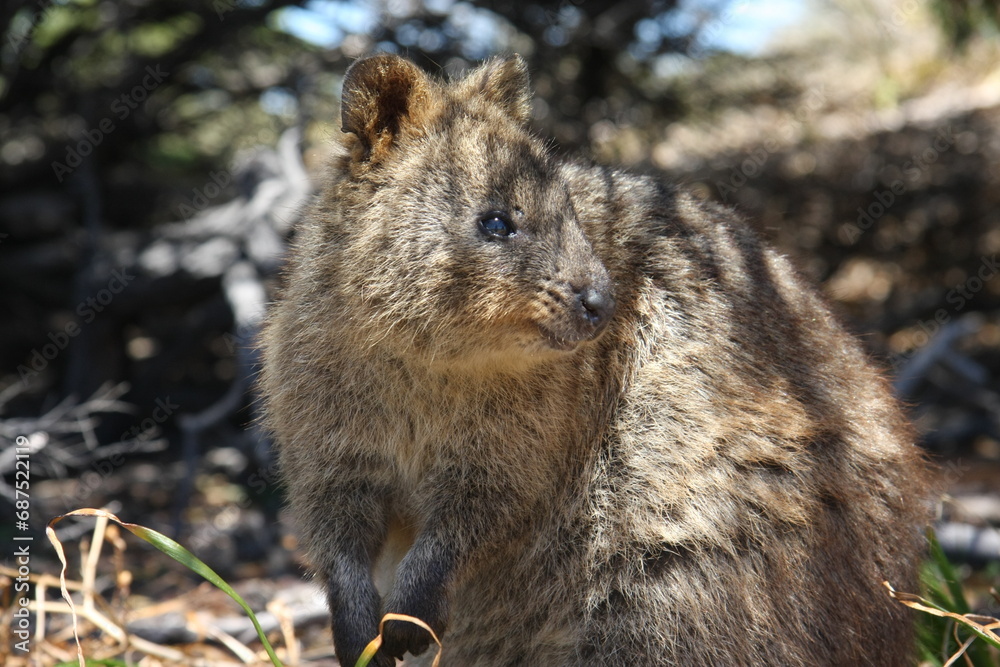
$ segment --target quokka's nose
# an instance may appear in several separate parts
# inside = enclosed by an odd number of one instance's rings
[[[605,327],[615,311],[615,302],[609,290],[596,287],[592,285],[587,285],[577,293],[580,314],[588,325],[594,329],[592,335],[596,336]]]

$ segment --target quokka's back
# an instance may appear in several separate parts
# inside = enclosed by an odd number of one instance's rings
[[[902,665],[911,662],[911,617],[883,590],[882,581],[912,589],[928,510],[927,473],[896,403],[860,349],[783,257],[763,243],[729,210],[702,203],[646,177],[554,157],[528,129],[530,90],[520,58],[494,59],[456,82],[440,83],[400,57],[381,55],[356,62],[344,79],[344,147],[316,204],[299,229],[282,293],[264,335],[266,422],[275,435],[289,496],[307,557],[329,594],[336,652],[342,664],[353,664],[386,611],[418,616],[443,638],[445,665]],[[425,630],[390,621],[377,665],[428,646]]]

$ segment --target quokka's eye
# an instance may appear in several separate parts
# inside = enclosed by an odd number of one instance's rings
[[[506,213],[494,211],[486,214],[480,218],[480,227],[487,236],[497,238],[506,238],[516,233],[516,228]]]

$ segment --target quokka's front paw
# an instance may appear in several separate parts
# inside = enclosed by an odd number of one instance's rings
[[[334,646],[338,660],[343,667],[353,667],[370,641],[375,638],[375,632],[350,635],[334,632]],[[381,649],[369,663],[370,667],[395,667],[395,660],[388,654]]]
[[[433,640],[428,632],[423,628],[415,624],[408,622],[391,620],[386,622],[383,629],[383,645],[381,651],[396,658],[400,658],[407,652],[417,656],[427,650]]]
[[[416,656],[422,653],[434,642],[427,629],[411,622],[391,620],[385,622],[383,629],[383,643],[382,652],[400,659],[406,651]],[[424,599],[421,604],[407,604],[396,601],[392,595],[385,606],[385,612],[403,614],[417,618],[431,627],[440,639],[445,629],[447,615],[446,604],[443,599],[438,600]]]

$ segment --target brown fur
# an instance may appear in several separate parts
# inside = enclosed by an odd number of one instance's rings
[[[911,616],[880,587],[883,580],[912,589],[927,513],[926,470],[887,385],[784,258],[758,240],[734,214],[638,175],[554,158],[526,128],[531,94],[520,58],[493,60],[454,83],[440,83],[399,57],[381,55],[357,62],[344,83],[344,148],[318,201],[299,229],[284,291],[264,334],[266,419],[278,443],[285,482],[309,562],[328,589],[338,659],[351,666],[386,611],[421,616],[442,635],[445,665],[904,665],[911,659]],[[426,632],[391,622],[377,664],[427,645]],[[395,576],[381,597],[372,580],[380,555]],[[517,229],[513,235],[492,234],[481,226],[498,213]]]

